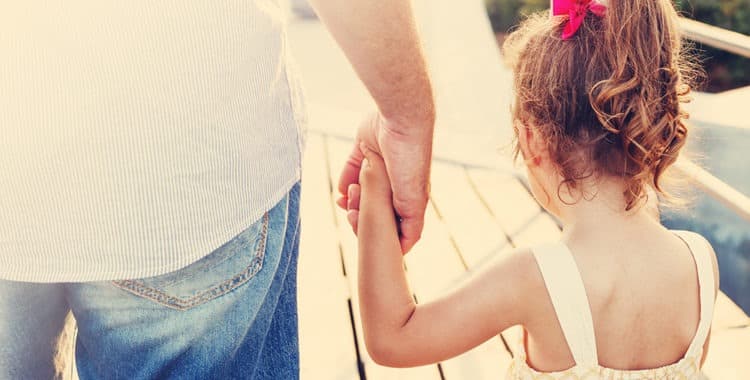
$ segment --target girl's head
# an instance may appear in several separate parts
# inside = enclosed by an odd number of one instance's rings
[[[670,0],[608,0],[603,17],[589,10],[583,18],[582,24],[570,38],[563,39],[563,31],[569,21],[568,15],[550,17],[548,13],[533,15],[508,37],[503,47],[504,55],[514,70],[515,103],[513,109],[514,126],[518,138],[516,152],[521,152],[530,164],[530,170],[546,160],[557,176],[556,188],[547,189],[543,183],[531,184],[560,198],[560,193],[585,195],[584,185],[592,180],[613,179],[622,185],[625,209],[629,210],[639,205],[651,187],[661,193],[660,179],[667,168],[674,163],[687,137],[686,114],[681,108],[681,103],[686,101],[695,70],[685,58],[675,10]],[[588,2],[578,0],[579,5]]]

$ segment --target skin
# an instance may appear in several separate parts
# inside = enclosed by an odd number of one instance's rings
[[[648,369],[672,364],[683,357],[695,333],[699,319],[698,283],[694,262],[687,246],[678,238],[659,224],[651,207],[641,207],[625,212],[624,185],[615,178],[593,179],[581,186],[596,196],[583,198],[574,193],[561,191],[563,202],[556,195],[561,179],[545,148],[544,140],[532,127],[519,129],[519,143],[526,162],[533,193],[542,206],[564,222],[564,241],[572,251],[583,280],[592,311],[600,366],[619,369]],[[366,346],[373,359],[384,366],[406,367],[438,362],[467,351],[509,327],[518,324],[524,326],[529,365],[540,371],[561,371],[575,364],[560,327],[533,254],[524,248],[491,263],[465,284],[433,301],[416,306],[406,279],[384,162],[378,154],[362,145],[366,161],[361,170],[360,185],[351,185],[349,208],[359,217],[352,225],[359,238],[359,281],[360,303]],[[718,290],[718,267],[713,257],[715,286]],[[704,347],[704,360],[708,347],[708,340]]]
[[[392,202],[400,218],[399,226],[401,251],[405,253],[418,241],[422,233],[424,216],[428,198],[428,187],[435,113],[433,95],[420,42],[417,33],[410,1],[398,0],[311,0],[312,5],[346,55],[378,106],[378,111],[363,121],[357,132],[355,143],[340,177],[338,188],[341,196],[337,203],[344,209],[349,201],[348,186],[358,183],[361,164],[363,156],[358,146],[363,143],[384,158],[386,170],[392,190]]]

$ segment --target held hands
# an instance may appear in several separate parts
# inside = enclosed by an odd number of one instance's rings
[[[391,184],[389,180],[384,160],[376,153],[368,148],[365,144],[361,142],[360,147],[363,158],[359,175],[359,184],[350,184],[347,193],[347,218],[355,234],[359,234],[361,242],[364,240],[376,242],[381,245],[387,239],[395,242],[398,238],[395,213],[393,208]],[[371,249],[375,248],[367,246]]]
[[[432,124],[427,127],[419,126],[405,128],[387,120],[379,114],[374,114],[359,128],[354,148],[342,172],[338,186],[341,196],[336,203],[348,212],[348,219],[357,234],[358,228],[358,214],[360,191],[358,185],[361,180],[361,167],[365,155],[360,147],[362,146],[381,162],[384,172],[382,178],[376,186],[388,186],[392,207],[397,214],[400,245],[403,253],[407,253],[420,238],[424,223],[424,215],[428,197],[428,186],[432,141]]]

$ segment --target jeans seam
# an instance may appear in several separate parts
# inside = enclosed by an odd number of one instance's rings
[[[180,311],[184,311],[201,304],[226,294],[247,282],[259,272],[262,267],[265,255],[267,239],[269,219],[269,214],[267,211],[263,216],[261,235],[256,253],[251,262],[243,271],[228,279],[189,298],[185,299],[169,295],[138,280],[124,280],[111,282],[117,287],[141,297],[151,300],[161,305]]]

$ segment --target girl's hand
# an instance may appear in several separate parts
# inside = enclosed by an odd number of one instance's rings
[[[358,234],[358,229],[361,206],[369,209],[376,214],[384,214],[390,219],[395,221],[395,215],[393,211],[392,194],[391,185],[387,173],[384,161],[380,155],[370,149],[364,144],[360,144],[359,148],[363,154],[365,158],[362,163],[359,176],[360,184],[350,184],[347,191],[347,219],[355,234]],[[363,192],[366,193],[367,202],[362,206],[360,201],[363,196]]]
[[[357,235],[358,229],[359,210],[360,204],[361,186],[358,184],[350,184],[347,191],[346,205],[347,215],[347,220],[352,228],[355,235]]]

